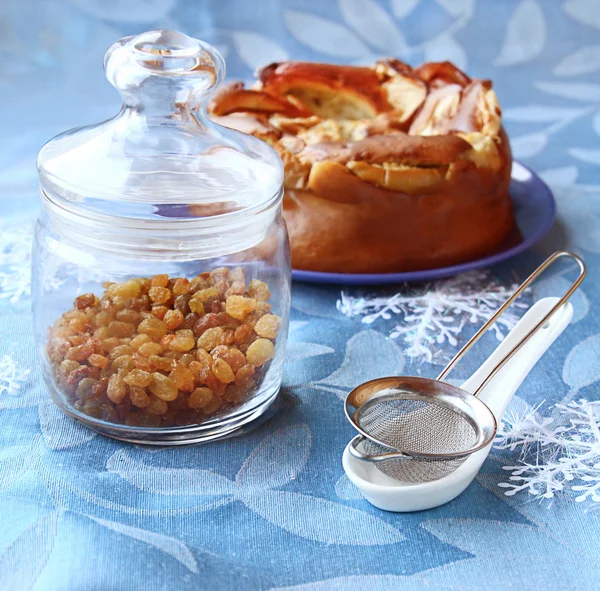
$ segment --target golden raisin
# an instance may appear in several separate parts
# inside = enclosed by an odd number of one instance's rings
[[[129,397],[133,405],[139,408],[146,408],[150,403],[150,398],[143,387],[135,386],[130,386],[128,389],[129,393]]]
[[[247,364],[239,369],[236,373],[235,380],[235,384],[245,388],[249,388],[253,384],[256,371],[255,366],[251,364]]]
[[[281,323],[281,317],[271,314],[266,314],[257,321],[254,327],[254,330],[258,336],[270,339],[275,339],[279,330]]]
[[[82,361],[87,359],[95,352],[95,347],[91,344],[82,344],[77,346],[76,346],[69,349],[66,355],[66,359],[76,361]]]
[[[214,413],[222,407],[223,403],[222,399],[218,396],[214,396],[212,399],[202,410],[204,414],[209,415]]]
[[[195,360],[195,358],[193,354],[189,353],[185,353],[180,357],[179,362],[187,366],[188,365]]]
[[[163,347],[168,348],[171,342],[176,338],[175,334],[169,333],[171,334],[167,334],[161,338],[160,343]]]
[[[220,324],[217,315],[213,313],[210,313],[203,316],[197,320],[193,328],[194,335],[198,337],[202,335],[207,329],[212,328],[217,328]]]
[[[124,382],[129,385],[133,386],[146,387],[151,383],[152,379],[152,374],[147,372],[140,369],[132,369],[124,378]]]
[[[177,332],[175,338],[169,344],[169,349],[173,351],[180,352],[186,352],[194,348],[195,343],[195,339],[192,330],[181,330]]]
[[[112,359],[115,359],[123,355],[132,355],[134,351],[130,345],[120,345],[111,350],[109,357]]]
[[[194,374],[189,368],[184,365],[178,363],[168,376],[172,379],[178,389],[184,392],[191,392],[194,388]]]
[[[235,282],[242,282],[245,286],[246,280],[245,272],[242,267],[238,267],[229,271],[228,275],[228,279],[232,284]]]
[[[136,325],[128,322],[123,322],[114,320],[110,323],[108,327],[110,335],[114,337],[122,338],[132,336],[136,329]]]
[[[168,330],[174,330],[181,325],[184,320],[184,316],[182,312],[176,309],[177,310],[169,310],[164,317],[164,321],[166,326]]]
[[[194,293],[193,297],[190,301],[190,307],[192,300],[198,300],[203,303],[207,302],[210,298],[219,297],[219,291],[214,287],[210,287],[205,289],[200,290]]]
[[[148,294],[150,298],[154,304],[165,304],[171,297],[171,292],[168,288],[162,287],[150,287]]]
[[[146,408],[146,412],[153,415],[164,415],[168,410],[168,406],[166,401],[157,396],[151,396],[149,405]]]
[[[243,387],[236,384],[229,384],[226,389],[223,398],[226,402],[233,403],[237,403],[241,402],[247,397],[248,391]]]
[[[107,393],[108,398],[114,403],[120,403],[126,395],[127,391],[125,383],[119,374],[113,374],[110,378],[108,382]]]
[[[144,344],[139,347],[138,352],[145,357],[149,357],[153,355],[159,355],[163,353],[164,349],[159,343],[149,342]],[[146,334],[142,336],[147,336]]]
[[[136,352],[132,357],[135,368],[145,371],[150,373],[154,371],[154,367],[148,358],[143,356]]]
[[[213,373],[218,380],[224,383],[232,383],[235,379],[235,375],[231,367],[224,359],[220,358],[216,358],[213,363],[212,369]]]
[[[96,297],[93,293],[86,293],[88,294],[83,294],[74,299],[74,304],[76,308],[82,310],[88,307],[95,305],[98,301]]]
[[[166,274],[160,274],[152,277],[150,283],[152,288],[153,287],[167,287],[169,280],[169,276]]]
[[[138,334],[131,341],[130,345],[134,351],[138,351],[142,345],[153,342],[152,340],[148,335],[144,334]]]
[[[190,285],[190,293],[194,294],[195,293],[200,290],[211,286],[212,282],[211,278],[209,273],[202,273],[196,277],[191,280]]]
[[[146,334],[154,341],[158,341],[166,334],[167,330],[165,323],[157,318],[153,316],[149,316],[140,323],[138,327],[138,333],[142,334]]]
[[[148,358],[153,367],[161,371],[170,372],[173,367],[173,360],[168,358],[161,357],[157,355],[152,355]]]
[[[170,378],[158,372],[154,372],[152,375],[152,381],[149,386],[149,390],[156,396],[162,400],[169,401],[176,400],[178,393],[178,389],[174,381]]]
[[[221,344],[212,351],[212,357],[216,359],[220,358],[226,361],[234,372],[237,372],[240,368],[246,364],[246,359],[243,353],[237,349],[228,347]]]
[[[157,305],[152,307],[152,313],[153,315],[161,320],[163,320],[169,310],[170,309],[165,306],[161,305]]]
[[[253,328],[246,324],[244,324],[235,329],[234,338],[234,342],[237,344],[249,344],[254,334]]]
[[[97,327],[105,327],[109,325],[109,324],[114,318],[113,314],[107,311],[101,310],[96,316],[94,321]]]
[[[274,355],[274,345],[269,339],[260,338],[250,344],[246,353],[246,357],[249,363],[256,366],[260,366],[270,360]]]
[[[234,318],[242,320],[251,312],[256,308],[256,301],[255,299],[237,295],[232,295],[227,298],[226,303],[226,312]]]
[[[116,314],[116,319],[122,322],[130,323],[137,326],[141,319],[141,315],[139,311],[130,308],[126,308],[122,310],[119,310]]]
[[[256,300],[261,301],[266,301],[270,299],[271,295],[269,288],[267,284],[259,280],[254,279],[249,282],[248,287],[248,293],[250,297]]]
[[[115,337],[109,337],[111,338],[104,339],[101,341],[101,345],[104,350],[108,352],[112,351],[115,348],[121,344],[121,340]]]
[[[113,360],[110,367],[114,370],[121,370],[128,371],[134,369],[135,366],[133,361],[133,357],[130,355],[122,355]]]
[[[208,328],[198,339],[197,344],[198,349],[204,349],[210,352],[213,349],[217,346],[222,343],[223,334],[224,332],[221,327]]]
[[[190,408],[197,409],[201,409],[206,407],[212,400],[215,395],[209,388],[205,387],[201,387],[195,389],[190,395],[188,399],[187,403]]]
[[[246,291],[246,287],[244,282],[239,281],[234,281],[225,292],[226,297],[233,295],[245,295]]]
[[[109,286],[106,291],[107,295],[112,299],[116,297],[131,298],[137,298],[140,294],[140,285],[138,281],[134,279],[132,279],[122,283],[115,283]]]
[[[201,362],[197,361],[193,361],[187,366],[190,372],[191,371],[193,376],[196,383],[200,384],[204,383],[206,378],[210,372],[210,366]]]
[[[201,316],[203,315],[205,311],[203,303],[198,299],[196,298],[192,298],[188,303],[190,310],[195,313]]]
[[[188,293],[190,288],[190,283],[188,279],[184,278],[177,278],[173,283],[172,287],[172,291],[173,295],[178,296],[184,295]]]
[[[198,361],[199,362],[210,367],[212,366],[212,358],[211,356],[206,350],[202,349],[197,349],[196,353],[196,357]]]
[[[91,354],[88,360],[93,367],[97,367],[103,369],[108,365],[109,361],[107,357],[97,354]]]

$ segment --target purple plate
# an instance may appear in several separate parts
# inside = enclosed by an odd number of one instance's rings
[[[301,270],[292,270],[292,280],[307,282],[355,285],[378,285],[431,280],[449,276],[463,272],[492,265],[508,259],[528,249],[542,238],[553,224],[556,212],[556,205],[549,187],[529,168],[518,162],[513,162],[511,177],[510,193],[513,204],[516,226],[514,233],[506,239],[490,255],[468,262],[451,266],[426,270],[397,273],[371,274],[351,274],[316,272]]]

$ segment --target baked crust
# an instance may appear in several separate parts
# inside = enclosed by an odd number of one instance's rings
[[[514,224],[508,188],[512,160],[508,140],[501,126],[501,112],[490,80],[473,80],[448,62],[425,64],[415,69],[391,57],[368,67],[292,62],[274,63],[258,71],[256,87],[248,89],[238,82],[227,86],[213,99],[209,110],[216,122],[257,136],[276,148],[285,165],[284,215],[290,234],[294,268],[330,272],[361,273],[400,272],[456,264],[488,253],[508,235]]]

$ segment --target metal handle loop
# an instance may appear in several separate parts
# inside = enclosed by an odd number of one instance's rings
[[[356,447],[366,439],[362,434],[358,434],[350,442],[348,448],[351,455],[359,460],[375,463],[392,459],[404,459],[408,460],[413,459],[410,455],[399,452],[392,452],[373,456],[371,455],[366,455]]]
[[[573,259],[577,264],[579,268],[578,276],[571,286],[552,309],[518,342],[516,346],[507,353],[490,372],[474,392],[473,396],[478,396],[483,389],[497,373],[530,339],[538,330],[544,326],[555,312],[564,305],[585,278],[587,272],[585,264],[581,258],[573,253],[565,251],[560,251],[553,254],[532,273],[460,350],[437,377],[437,381],[443,381],[461,359],[506,310],[525,290],[532,282],[559,258],[567,257]]]

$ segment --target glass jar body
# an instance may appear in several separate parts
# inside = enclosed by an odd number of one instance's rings
[[[199,442],[221,437],[263,414],[274,400],[280,388],[290,306],[290,265],[289,244],[279,196],[266,208],[225,224],[214,219],[139,222],[123,229],[118,221],[86,218],[61,210],[42,192],[43,208],[35,232],[32,283],[35,339],[46,385],[60,409],[98,432],[123,440],[163,445]]]

